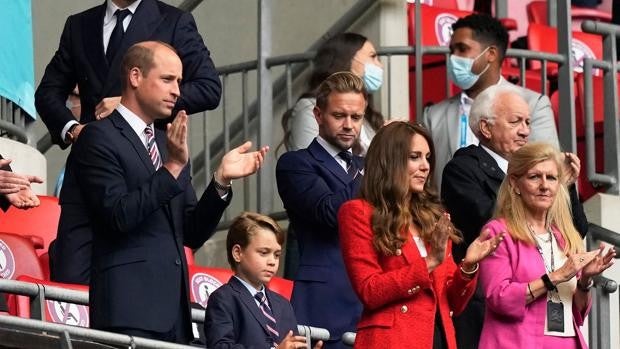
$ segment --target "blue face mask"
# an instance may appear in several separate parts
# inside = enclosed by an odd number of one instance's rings
[[[464,90],[468,90],[470,88],[478,81],[479,77],[487,71],[489,67],[488,63],[483,71],[479,74],[474,74],[471,70],[475,61],[485,53],[489,47],[485,48],[478,56],[474,58],[462,57],[454,55],[455,54],[450,55],[447,65],[447,69],[449,77],[457,86]]]
[[[375,64],[369,63],[364,64],[364,73],[362,78],[364,82],[366,88],[369,93],[375,92],[381,87],[383,79],[383,69]]]

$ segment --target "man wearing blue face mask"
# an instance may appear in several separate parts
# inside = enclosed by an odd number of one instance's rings
[[[444,167],[458,149],[479,142],[469,126],[469,112],[474,98],[488,87],[495,85],[516,87],[528,103],[531,119],[531,133],[529,137],[531,141],[545,141],[559,147],[559,143],[552,109],[548,97],[539,93],[510,83],[501,76],[501,67],[508,44],[508,34],[499,21],[485,14],[474,14],[461,18],[452,25],[453,31],[450,43],[450,56],[447,63],[448,76],[454,84],[461,88],[463,92],[424,109],[423,123],[430,131],[436,148],[436,161],[434,178],[438,188],[441,188],[441,180]]]

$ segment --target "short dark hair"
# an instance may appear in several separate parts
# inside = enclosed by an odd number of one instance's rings
[[[362,94],[366,102],[368,101],[368,94],[362,79],[350,71],[341,71],[333,74],[328,77],[318,86],[316,96],[316,104],[320,110],[325,110],[327,103],[327,99],[332,92],[343,93],[353,93]]]
[[[147,41],[134,44],[127,50],[123,57],[121,64],[121,90],[124,91],[127,85],[127,80],[129,76],[129,72],[136,67],[140,69],[142,76],[146,76],[153,67],[154,65],[154,50],[151,44],[154,43],[162,45],[170,49],[176,54],[176,50],[170,45],[164,42],[158,41]]]
[[[226,240],[227,256],[228,261],[232,269],[236,270],[238,264],[234,259],[232,255],[232,250],[233,246],[238,245],[242,248],[246,248],[250,244],[250,240],[253,235],[255,235],[258,229],[265,229],[273,232],[279,245],[283,245],[285,238],[284,232],[275,220],[268,216],[252,212],[244,212],[237,216],[233,221],[229,229]]]
[[[500,21],[487,14],[482,14],[476,13],[458,19],[452,26],[453,32],[461,28],[468,28],[472,30],[473,39],[487,46],[493,45],[497,47],[500,55],[500,62],[505,56],[509,38],[508,33]]]

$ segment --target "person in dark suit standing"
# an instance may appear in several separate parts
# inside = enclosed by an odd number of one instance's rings
[[[464,257],[466,249],[479,235],[483,227],[492,217],[496,202],[498,190],[505,176],[511,155],[528,142],[531,128],[529,107],[519,90],[511,86],[495,85],[486,89],[477,96],[471,107],[469,126],[481,143],[459,149],[447,164],[443,172],[441,196],[455,226],[463,233],[464,241],[460,244],[456,244],[453,249],[454,260],[459,261]],[[453,317],[459,348],[468,349],[478,348],[484,315],[484,296],[479,288],[461,315]],[[580,160],[575,154],[564,153],[570,195],[575,227],[582,237],[587,233],[588,223],[574,184],[579,175],[580,167]]]
[[[173,46],[182,60],[184,81],[181,85],[181,97],[176,100],[175,111],[185,110],[189,115],[218,107],[221,94],[221,84],[207,48],[197,30],[196,22],[191,14],[157,0],[106,0],[103,4],[71,16],[67,20],[60,41],[59,47],[47,67],[35,94],[35,102],[37,111],[48,128],[53,142],[63,149],[76,140],[84,125],[96,119],[107,117],[119,103],[121,94],[120,65],[123,55],[130,46],[138,42],[149,40],[163,41]],[[77,85],[80,89],[81,115],[79,123],[66,106],[67,98]]]
[[[38,206],[40,202],[37,196],[32,191],[30,187],[31,183],[43,183],[43,180],[37,176],[14,173],[10,166],[11,160],[5,159],[0,154],[0,209],[6,211],[11,205],[21,209],[26,209]]]
[[[297,322],[291,305],[284,297],[270,290],[267,286],[278,269],[285,234],[277,223],[268,216],[250,212],[244,212],[234,220],[228,232],[226,244],[228,261],[235,274],[226,284],[216,290],[210,295],[205,314],[204,331],[207,339],[206,344],[208,349],[220,349],[233,347],[252,348],[306,348],[305,337],[297,335]],[[323,343],[319,341],[314,348],[319,349]]]
[[[221,92],[220,80],[191,14],[156,0],[107,0],[103,4],[69,17],[66,22],[57,52],[48,65],[35,95],[36,108],[51,134],[53,142],[62,148],[66,148],[77,139],[83,127],[91,121],[107,117],[119,103],[121,90],[120,65],[124,53],[132,44],[147,40],[156,40],[166,42],[175,48],[183,63],[183,80],[180,87],[181,95],[176,101],[173,116],[180,109],[190,114],[216,108],[219,103]],[[64,183],[59,199],[63,208],[59,223],[58,236],[50,249],[51,277],[53,281],[81,284],[89,284],[91,253],[92,233],[82,194],[76,187],[74,174],[65,173]],[[81,110],[77,119],[66,106],[67,97],[75,91],[79,91]]]
[[[179,87],[182,76],[182,63],[172,47],[164,43],[151,41],[137,44],[129,48],[122,62],[123,90],[120,104],[110,116],[86,127],[71,151],[67,171],[74,171],[78,188],[83,193],[93,229],[92,264],[89,299],[91,327],[136,336],[187,344],[191,340],[190,311],[186,260],[182,246],[200,247],[212,234],[232,196],[229,181],[255,172],[259,167],[268,148],[246,153],[251,144],[248,142],[226,154],[201,198],[197,201],[191,184],[187,138],[187,114],[181,110],[165,132],[152,127],[154,121],[168,118],[173,110],[181,92]]]
[[[307,148],[283,154],[277,162],[276,177],[279,194],[298,238],[300,257],[300,263],[295,279],[291,302],[299,323],[329,329],[331,339],[326,343],[325,348],[346,348],[340,339],[344,332],[354,331],[361,314],[362,306],[351,285],[346,273],[339,242],[337,216],[340,206],[357,194],[363,174],[363,158],[352,155],[351,148],[358,138],[367,102],[367,93],[362,79],[349,72],[337,72],[328,77],[318,88],[314,112],[319,128],[319,134]]]

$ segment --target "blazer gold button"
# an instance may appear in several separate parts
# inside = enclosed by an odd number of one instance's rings
[[[403,305],[400,310],[402,314],[403,313],[406,313],[408,311],[408,307],[405,305]]]
[[[395,253],[398,257],[399,256],[402,254],[402,250],[400,249],[396,249]]]

